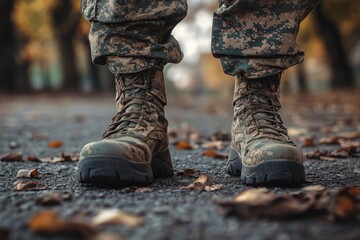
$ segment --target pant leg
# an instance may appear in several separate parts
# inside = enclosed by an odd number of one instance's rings
[[[161,1],[141,0],[82,0],[81,10],[84,17],[91,22],[91,27],[89,35],[92,59],[94,63],[101,65],[107,64],[110,69],[113,73],[132,73],[141,71],[149,68],[160,62],[165,64],[169,62],[178,63],[183,57],[179,44],[171,34],[174,27],[186,16],[187,10],[186,0],[165,0]]]
[[[281,72],[290,67],[303,61],[304,54],[296,43],[296,38],[299,28],[300,22],[309,14],[311,10],[317,6],[320,0],[220,0],[220,7],[214,14],[212,42],[212,52],[214,56],[220,58],[224,72],[230,75],[235,75],[239,74],[247,78],[257,78]]]

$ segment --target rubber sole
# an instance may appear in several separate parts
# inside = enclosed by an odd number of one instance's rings
[[[78,179],[80,183],[89,183],[103,185],[148,185],[152,183],[154,178],[162,178],[174,176],[170,153],[168,149],[167,149],[155,155],[151,161],[143,162],[134,162],[118,157],[100,156],[93,156],[80,160],[78,167]]]
[[[300,184],[305,180],[305,175],[304,166],[294,161],[283,159],[270,160],[259,164],[254,166],[248,166],[243,163],[241,159],[241,154],[231,147],[227,164],[226,169],[227,173],[233,176],[240,176],[242,183],[250,185],[277,186],[295,186]]]

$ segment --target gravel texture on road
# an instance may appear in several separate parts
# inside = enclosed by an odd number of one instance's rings
[[[29,221],[36,212],[52,209],[58,211],[63,219],[81,218],[85,221],[89,220],[103,209],[117,208],[144,218],[144,225],[136,227],[113,225],[100,227],[101,231],[117,234],[125,239],[286,239],[360,239],[360,224],[355,222],[339,223],[313,217],[297,219],[275,220],[264,219],[256,220],[248,220],[224,216],[215,201],[223,199],[232,199],[243,190],[249,188],[241,184],[239,178],[230,176],[225,173],[225,160],[200,155],[204,149],[180,150],[171,145],[171,151],[175,173],[173,178],[156,180],[150,187],[152,192],[137,192],[120,188],[110,188],[79,184],[76,179],[77,162],[41,163],[27,161],[27,156],[48,157],[58,156],[63,152],[78,153],[82,146],[92,140],[97,140],[110,121],[115,110],[112,98],[108,96],[77,97],[60,95],[54,97],[44,96],[4,96],[0,98],[0,155],[15,152],[21,153],[25,159],[21,162],[0,162],[0,239],[7,234],[9,239],[79,239],[77,235],[44,235],[31,233],[28,228]],[[283,113],[286,126],[296,134],[304,129],[310,129],[307,135],[319,137],[325,135],[319,129],[324,126],[335,127],[339,125],[350,131],[360,131],[360,117],[358,109],[358,94],[353,93],[336,102],[336,97],[324,97],[317,100],[317,96],[297,97],[283,97],[286,101]],[[185,104],[171,99],[167,111],[170,129],[181,131],[187,128],[203,136],[210,136],[220,130],[229,133],[232,118],[231,100],[224,100],[213,103],[203,100]],[[309,159],[305,163],[307,181],[303,186],[322,184],[330,189],[360,182],[360,158],[345,158],[334,161],[316,160]],[[37,168],[40,174],[39,182],[48,185],[47,190],[35,191],[13,191],[13,183],[17,180],[16,176],[17,170]],[[224,184],[223,189],[212,192],[179,189],[194,181],[197,177],[181,175],[182,170],[187,169],[194,169],[211,176],[214,184]],[[66,191],[72,194],[71,200],[64,201],[58,206],[47,207],[35,204],[37,198],[49,193]],[[318,146],[303,148],[304,152],[319,149],[335,149],[334,145]],[[55,149],[48,146],[51,140],[60,140],[64,146]],[[276,191],[286,193],[300,188],[290,189],[273,188]],[[229,142],[225,142],[225,148],[221,152],[228,152]],[[296,139],[297,144],[302,145],[300,140]]]

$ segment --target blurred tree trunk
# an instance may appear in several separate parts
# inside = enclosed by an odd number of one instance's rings
[[[88,60],[88,64],[89,70],[90,80],[93,91],[98,92],[102,91],[101,90],[100,75],[99,71],[99,67],[92,63],[91,59],[91,55],[90,52],[91,52],[90,48],[90,44],[87,36],[81,36],[81,40],[83,43],[85,47],[86,51],[86,55]]]
[[[53,16],[55,32],[59,46],[61,62],[63,74],[63,85],[65,90],[75,91],[79,89],[80,82],[80,78],[77,67],[76,62],[76,56],[74,46],[73,38],[75,34],[77,27],[80,21],[80,14],[76,13],[73,9],[72,2],[71,0],[60,0],[57,5],[53,12]]]
[[[299,92],[301,92],[303,93],[308,91],[308,89],[306,75],[304,64],[302,63],[297,66],[298,81],[299,85]]]
[[[1,0],[0,3],[0,89],[12,92],[16,90],[15,75],[15,49],[16,51],[15,42],[15,38],[13,30],[14,28],[11,20],[11,16],[13,7],[13,0]]]
[[[355,86],[355,81],[353,72],[347,56],[346,51],[343,45],[340,33],[335,23],[328,18],[322,7],[322,2],[316,9],[314,13],[315,22],[319,35],[323,40],[327,55],[329,59],[331,74],[331,86],[333,89],[340,88],[350,88]]]

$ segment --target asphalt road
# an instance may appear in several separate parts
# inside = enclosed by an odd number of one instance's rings
[[[29,231],[28,224],[33,215],[42,211],[52,209],[58,211],[63,219],[81,218],[86,222],[103,209],[115,208],[143,217],[145,224],[135,227],[116,225],[100,227],[100,231],[117,234],[125,239],[290,239],[360,239],[360,224],[356,222],[339,223],[313,217],[287,220],[247,220],[224,216],[215,202],[222,199],[231,199],[248,187],[241,184],[238,178],[227,175],[224,169],[226,160],[201,156],[203,149],[187,150],[180,150],[171,145],[173,164],[177,174],[173,178],[156,180],[150,187],[151,192],[137,192],[130,189],[99,187],[79,184],[76,180],[75,174],[77,166],[75,162],[43,163],[27,161],[27,156],[46,157],[59,156],[62,151],[77,153],[85,143],[98,139],[114,113],[114,107],[111,96],[82,97],[58,95],[54,97],[44,96],[0,96],[0,155],[15,152],[21,153],[26,160],[21,162],[0,162],[0,239],[6,235],[11,239],[78,239],[79,236],[71,234],[49,235],[36,234]],[[284,97],[284,119],[297,144],[303,145],[300,134],[317,138],[330,134],[323,130],[327,127],[332,131],[360,131],[359,92],[340,95],[303,96]],[[231,100],[209,101],[203,100],[190,103],[171,100],[167,110],[170,128],[174,131],[182,133],[186,131],[196,139],[200,135],[206,138],[221,130],[229,134],[231,119]],[[360,158],[345,158],[334,161],[308,160],[305,163],[307,181],[303,186],[321,184],[330,189],[360,182]],[[18,180],[16,174],[18,170],[37,168],[40,174],[39,182],[48,185],[47,190],[33,191],[13,191],[13,183]],[[213,192],[205,192],[179,189],[194,181],[197,177],[180,175],[186,168],[197,170],[212,177],[214,184],[223,184],[224,188]],[[35,203],[37,198],[49,193],[69,191],[72,198],[56,206],[42,206]],[[312,147],[303,147],[304,152],[320,149],[336,149],[335,145],[320,146],[316,144]],[[64,146],[54,149],[47,145],[54,140],[60,140]],[[299,189],[283,189],[278,188],[274,190],[285,193]],[[225,148],[220,152],[227,152],[229,141],[224,141]]]

